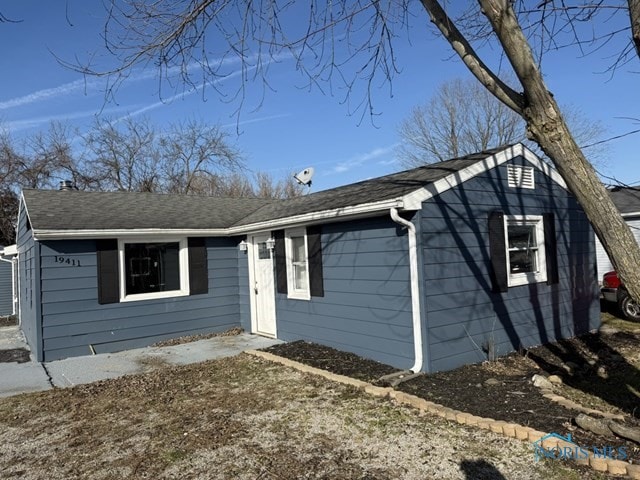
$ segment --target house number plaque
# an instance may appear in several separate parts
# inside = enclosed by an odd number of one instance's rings
[[[55,263],[57,263],[72,266],[81,266],[80,260],[68,257],[62,256],[55,256],[54,258]]]

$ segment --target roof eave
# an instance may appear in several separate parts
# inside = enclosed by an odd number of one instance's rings
[[[229,230],[229,235],[240,234],[244,234],[278,228],[292,227],[312,224],[334,219],[347,219],[364,218],[387,211],[391,208],[404,208],[404,206],[402,198],[393,198],[391,199],[344,207],[291,216],[278,219],[231,227]]]
[[[241,235],[261,231],[321,223],[327,220],[343,220],[369,217],[387,211],[391,208],[403,208],[403,202],[400,197],[381,201],[320,211],[272,220],[227,228],[207,229],[79,229],[72,230],[48,229],[33,229],[33,235],[36,240],[92,239],[119,238],[161,237],[178,237],[191,236],[208,237]]]
[[[147,237],[151,236],[158,237],[162,236],[167,237],[202,236],[227,236],[227,229],[163,229],[149,228],[147,229],[46,229],[34,229],[33,232],[34,239],[39,241],[46,240],[85,239],[91,239],[124,238]]]

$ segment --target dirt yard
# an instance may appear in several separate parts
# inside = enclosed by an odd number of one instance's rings
[[[119,479],[123,478],[274,479],[560,479],[599,478],[594,472],[572,470],[555,461],[535,463],[531,448],[524,443],[428,416],[420,417],[415,411],[369,396],[357,390],[248,356],[242,356],[183,367],[162,367],[150,373],[61,390],[19,396],[0,400],[0,470],[2,478],[39,479]]]

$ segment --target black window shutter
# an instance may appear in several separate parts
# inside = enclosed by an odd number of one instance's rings
[[[279,230],[271,232],[275,242],[275,261],[276,273],[277,293],[288,294],[287,281],[286,260],[285,245],[284,230]]]
[[[545,247],[546,267],[547,271],[547,284],[551,285],[559,283],[558,261],[557,254],[557,243],[554,214],[552,213],[545,213],[543,216]]]
[[[320,297],[324,297],[323,276],[322,254],[321,235],[321,226],[315,226],[307,228],[308,259],[309,263],[309,269],[310,291],[311,296]]]
[[[498,293],[507,292],[508,288],[508,280],[506,250],[505,237],[504,213],[500,211],[495,211],[490,213],[489,218],[489,235],[490,247],[491,269],[491,279],[493,292]]]
[[[190,295],[203,294],[208,293],[208,271],[207,252],[205,238],[201,237],[188,237],[188,244],[189,272],[189,279]]]
[[[97,262],[98,288],[98,300],[99,304],[119,303],[119,297],[118,246],[117,239],[96,240]]]

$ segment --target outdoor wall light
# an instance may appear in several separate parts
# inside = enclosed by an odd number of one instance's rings
[[[276,241],[272,238],[270,238],[266,241],[266,245],[269,250],[274,250]]]
[[[248,244],[247,244],[246,240],[242,240],[239,244],[238,247],[240,251],[245,252],[246,252],[248,248]]]

